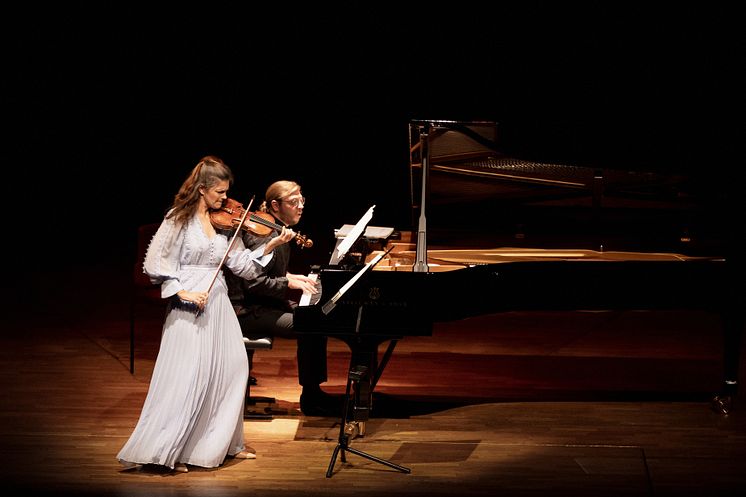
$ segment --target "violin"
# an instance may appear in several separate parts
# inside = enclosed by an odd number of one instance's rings
[[[226,230],[238,227],[245,212],[245,209],[241,203],[228,197],[223,203],[220,209],[210,211],[210,220],[214,227]],[[273,222],[273,217],[268,213],[258,211],[254,212],[250,212],[246,218],[241,228],[258,236],[268,236],[273,230],[282,231],[282,226]],[[313,246],[313,241],[299,233],[295,233],[295,241],[302,248],[309,248]]]

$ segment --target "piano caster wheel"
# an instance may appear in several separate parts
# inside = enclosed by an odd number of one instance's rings
[[[351,439],[359,437],[363,437],[365,434],[365,421],[352,421],[346,423],[344,430],[345,434]]]
[[[724,415],[728,415],[733,408],[733,401],[731,396],[724,396],[716,395],[712,400],[712,408],[717,412]]]

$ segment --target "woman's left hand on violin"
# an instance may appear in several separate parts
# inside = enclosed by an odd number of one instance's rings
[[[264,253],[265,255],[269,253],[277,247],[283,244],[287,243],[295,238],[296,234],[292,229],[286,227],[282,227],[280,233],[275,237],[270,240],[265,247]]]

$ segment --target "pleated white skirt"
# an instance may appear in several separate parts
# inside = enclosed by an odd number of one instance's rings
[[[159,351],[155,364],[147,396],[134,431],[117,456],[118,460],[125,466],[136,464],[157,464],[173,468],[177,462],[205,467],[217,467],[223,463],[227,455],[233,455],[244,450],[243,413],[248,374],[248,361],[238,321],[225,291],[211,292],[207,310],[198,317],[192,310],[172,308],[166,317]]]

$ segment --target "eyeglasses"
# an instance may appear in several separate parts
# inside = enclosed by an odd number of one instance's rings
[[[297,207],[302,204],[304,207],[306,204],[306,198],[304,197],[299,197],[301,198],[297,198],[291,199],[290,200],[279,198],[281,199],[277,199],[278,202],[285,202],[291,206],[293,207]]]

